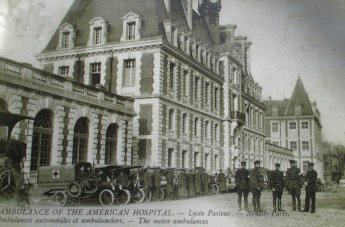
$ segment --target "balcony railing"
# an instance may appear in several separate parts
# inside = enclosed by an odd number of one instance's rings
[[[93,99],[97,102],[101,103],[101,102],[118,105],[125,109],[128,112],[133,112],[133,104],[134,100],[132,98],[118,95],[93,87],[74,81],[70,78],[67,78],[53,74],[47,72],[39,69],[34,68],[26,64],[22,64],[5,58],[0,57],[0,73],[4,75],[3,80],[5,80],[5,74],[14,78],[6,82],[16,83],[15,77],[16,78],[20,81],[24,81],[20,84],[30,87],[34,84],[39,84],[39,87],[36,86],[35,90],[40,90],[40,88],[54,92],[54,91],[62,94],[67,93],[72,93],[72,95],[78,95],[83,96],[86,98]]]
[[[245,119],[245,114],[241,112],[237,111],[232,111],[231,110],[230,115],[231,120],[235,120],[240,121],[240,122],[245,123],[246,117]]]

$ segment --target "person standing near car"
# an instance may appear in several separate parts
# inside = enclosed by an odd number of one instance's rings
[[[123,187],[124,187],[128,186],[129,180],[128,176],[125,174],[124,173],[123,169],[122,171],[121,169],[119,177],[117,179],[118,184],[122,186]]]
[[[287,170],[286,177],[286,187],[287,189],[290,193],[292,198],[293,210],[294,211],[296,211],[296,200],[297,198],[298,211],[301,211],[301,201],[300,197],[302,184],[301,183],[300,174],[300,170],[301,169],[297,168],[297,164],[295,160],[290,160],[290,165],[291,167]]]
[[[226,178],[223,172],[222,173],[222,169],[220,169],[219,172],[217,179],[219,188],[219,190],[221,193],[225,193],[227,190],[226,182]]]
[[[160,199],[160,195],[159,195],[161,184],[161,175],[159,171],[159,169],[155,169],[155,171],[153,175],[153,180],[154,192],[154,196],[155,200],[159,201]]]
[[[146,168],[146,171],[144,175],[144,181],[146,189],[148,194],[148,195],[147,199],[148,197],[150,200],[151,196],[149,194],[153,195],[154,194],[153,185],[154,187],[153,182],[153,175],[150,169],[148,168]]]
[[[275,213],[277,210],[277,198],[278,200],[278,211],[283,211],[282,208],[282,201],[281,201],[284,189],[284,184],[283,173],[284,172],[280,171],[280,165],[279,163],[275,163],[275,170],[271,172],[270,177],[270,181],[269,179],[270,185],[271,190],[272,188],[273,200],[273,209]]]
[[[180,199],[182,198],[186,198],[188,195],[188,193],[186,185],[186,176],[185,171],[183,168],[180,173],[179,173],[177,177],[178,177],[178,195]]]
[[[260,161],[258,160],[254,162],[255,168],[251,171],[250,178],[250,184],[253,197],[252,200],[253,205],[255,213],[256,212],[260,212],[261,210],[260,203],[261,193],[262,189],[263,191],[264,185],[263,179],[259,170],[260,165]]]
[[[238,202],[239,210],[241,210],[241,206],[242,196],[242,194],[244,198],[245,210],[248,210],[248,203],[249,185],[249,172],[246,168],[246,162],[241,162],[241,168],[236,171],[235,176],[235,182],[237,190],[238,198]]]
[[[188,175],[187,173],[188,187],[188,195],[190,198],[195,196],[195,192],[194,179],[194,175],[191,169],[190,168]]]
[[[202,189],[201,191],[202,185],[201,187],[202,181],[202,173],[199,171],[195,169],[194,171],[195,171],[194,177],[195,191],[196,196],[197,196],[201,195]]]
[[[305,201],[304,212],[309,212],[310,204],[311,201],[311,206],[310,213],[315,213],[315,199],[317,188],[316,181],[317,183],[317,172],[313,169],[314,163],[310,162],[308,164],[308,170],[306,174],[306,188],[305,186],[306,194]]]
[[[166,175],[165,175],[166,177],[167,185],[166,189],[167,193],[167,198],[170,199],[171,199],[174,192],[174,176],[172,171],[167,171]]]

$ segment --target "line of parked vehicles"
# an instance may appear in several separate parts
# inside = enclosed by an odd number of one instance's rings
[[[38,186],[44,192],[43,195],[50,197],[56,203],[62,206],[70,203],[74,203],[86,200],[98,200],[99,204],[103,206],[110,206],[114,204],[126,204],[130,202],[138,203],[152,200],[153,193],[149,188],[145,187],[144,176],[146,171],[154,171],[158,168],[145,168],[141,166],[106,165],[100,166],[94,166],[88,162],[80,162],[74,165],[57,165],[40,167],[38,173]],[[177,176],[184,169],[170,168],[159,168],[161,175],[161,182],[158,194],[158,201],[168,199],[177,198],[178,191],[177,186]],[[216,179],[216,175],[209,175],[208,194],[216,194],[220,191]],[[167,183],[166,176],[168,172],[172,172],[174,179],[174,193],[167,193]],[[229,188],[234,188],[234,184],[228,184]]]

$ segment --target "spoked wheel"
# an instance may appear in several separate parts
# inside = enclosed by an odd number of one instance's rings
[[[68,186],[67,191],[68,195],[72,197],[72,198],[76,198],[80,196],[82,192],[82,187],[80,183],[76,182],[71,182]]]
[[[128,190],[124,189],[121,191],[120,191],[118,200],[120,204],[128,204],[131,198],[130,192]]]
[[[152,194],[150,189],[147,188],[143,191],[145,191],[145,200],[150,201],[152,198]]]
[[[0,194],[6,198],[13,197],[14,195],[18,190],[18,180],[15,176],[15,174],[11,173],[8,169],[0,174]]]
[[[217,184],[213,184],[214,189],[214,193],[217,194],[219,193],[219,186]]]
[[[68,196],[67,198],[67,194],[63,191],[58,191],[54,193],[53,200],[54,202],[61,206],[65,206],[67,202]]]
[[[213,185],[208,185],[208,194],[215,194],[215,187],[214,189]]]
[[[164,192],[163,188],[159,188],[158,195],[158,201],[162,201],[164,198],[165,193]],[[156,199],[155,197],[154,199]]]
[[[99,201],[102,206],[111,206],[114,202],[114,195],[112,191],[108,189],[104,189],[104,191],[103,189],[99,195]]]
[[[145,199],[145,192],[142,188],[138,188],[134,195],[133,196],[133,200],[134,202],[138,202],[140,203],[144,201]]]

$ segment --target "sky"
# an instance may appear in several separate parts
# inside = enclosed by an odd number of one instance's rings
[[[237,24],[236,35],[245,36],[253,43],[251,47],[251,72],[255,80],[263,89],[263,98],[281,99],[290,97],[298,77],[302,79],[311,101],[316,101],[321,114],[321,122],[323,126],[323,139],[331,142],[345,144],[345,14],[345,0],[222,0],[221,24]],[[27,62],[39,67],[39,63],[35,60],[35,56],[43,49],[69,8],[73,0],[0,0],[0,56],[12,59],[21,62]]]

